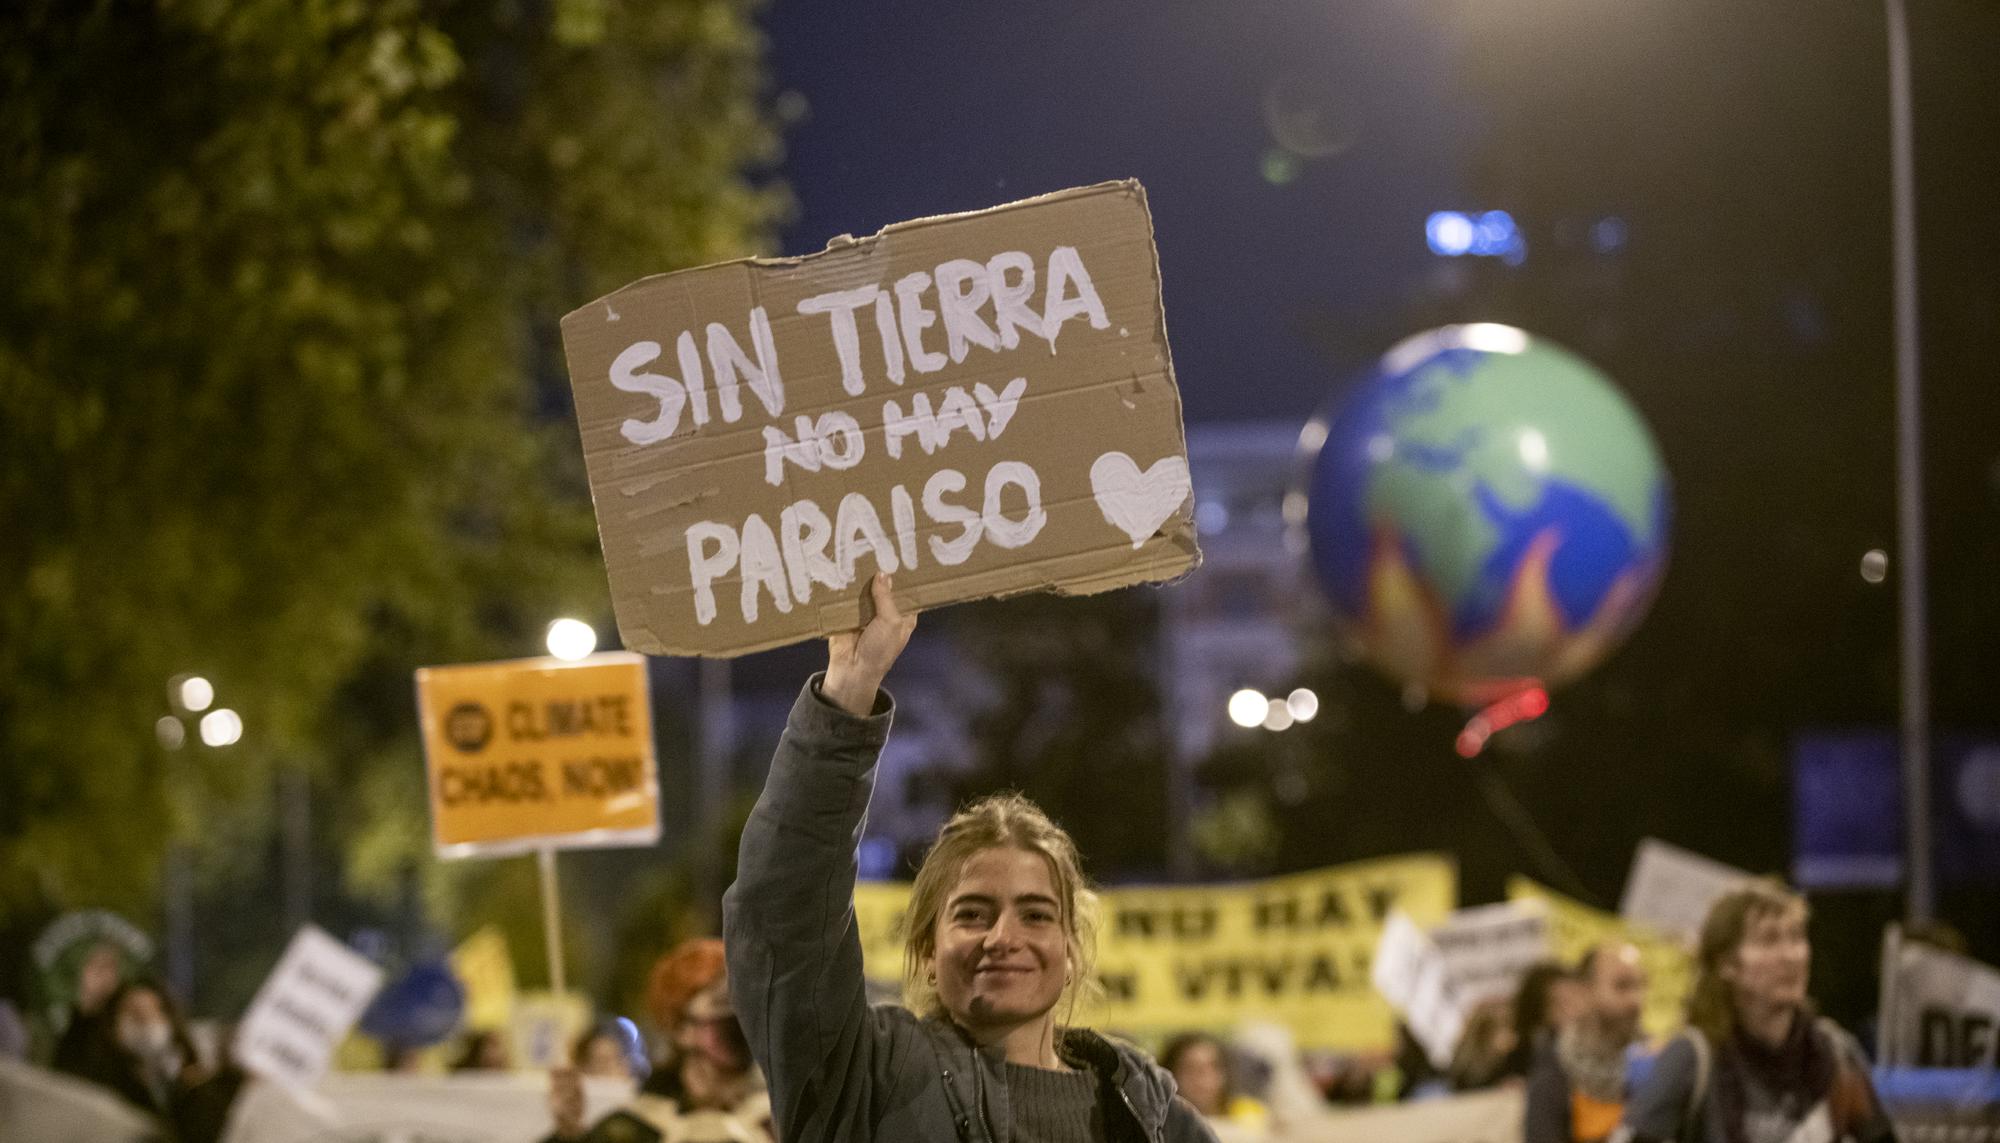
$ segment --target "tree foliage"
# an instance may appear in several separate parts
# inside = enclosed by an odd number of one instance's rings
[[[340,792],[363,865],[421,849],[423,812],[409,670],[420,663],[534,652],[540,623],[560,608],[604,615],[602,577],[554,330],[560,313],[640,275],[761,250],[788,200],[762,176],[777,154],[750,0],[620,5],[604,0],[106,0],[95,5],[28,0],[0,10],[0,417],[6,454],[0,502],[0,916],[92,902],[149,914],[161,847],[178,831],[239,862],[268,811],[271,767],[305,763]],[[240,746],[166,752],[154,740],[173,674],[202,672],[247,726]]]

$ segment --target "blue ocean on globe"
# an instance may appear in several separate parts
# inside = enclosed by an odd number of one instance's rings
[[[1645,613],[1665,567],[1671,511],[1670,483],[1653,439],[1634,408],[1600,372],[1568,351],[1509,326],[1478,324],[1433,330],[1397,345],[1333,410],[1307,428],[1302,444],[1310,458],[1304,520],[1313,565],[1358,653],[1397,679],[1450,700],[1480,704],[1532,686],[1554,686],[1581,675],[1613,649]]]

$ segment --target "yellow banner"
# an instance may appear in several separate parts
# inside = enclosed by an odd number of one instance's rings
[[[516,991],[516,978],[509,948],[503,934],[496,926],[487,925],[472,934],[453,951],[450,958],[452,970],[466,990],[465,1027],[473,1029],[506,1029],[511,1027]]]
[[[541,659],[419,669],[416,674],[436,849],[444,857],[487,855],[550,847],[650,844],[658,838],[657,779],[647,677],[642,655],[606,652],[577,662]]]
[[[1532,900],[1544,903],[1549,912],[1551,941],[1555,956],[1571,966],[1596,943],[1620,938],[1632,942],[1640,951],[1648,976],[1648,991],[1643,1023],[1647,1035],[1657,1042],[1683,1026],[1685,1003],[1692,987],[1694,966],[1691,954],[1675,940],[1646,927],[1629,924],[1617,915],[1589,907],[1530,879],[1518,876],[1509,879],[1507,893],[1510,900]]]
[[[1398,908],[1424,926],[1441,922],[1457,903],[1456,867],[1447,856],[1424,854],[1357,863],[1261,881],[1213,886],[1116,888],[1103,892],[1098,969],[1107,999],[1078,1019],[1098,1027],[1148,1039],[1194,1029],[1226,1032],[1246,1020],[1269,1020],[1289,1026],[1301,1046],[1345,1050],[1387,1049],[1393,1041],[1393,1014],[1370,981],[1370,961],[1386,916]],[[907,901],[908,885],[882,883],[857,886],[856,911],[868,976],[881,982],[901,982],[902,941],[895,929]]]

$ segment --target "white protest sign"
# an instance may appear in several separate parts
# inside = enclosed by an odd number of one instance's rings
[[[1995,1069],[2000,1049],[2000,971],[1971,959],[1902,938],[1894,925],[1885,946],[1881,1008],[1883,1065],[1963,1069]]]
[[[1645,925],[1692,945],[1698,938],[1701,925],[1712,902],[1750,878],[1752,874],[1651,837],[1639,842],[1621,900],[1620,915],[1629,922]]]
[[[1391,913],[1382,931],[1371,966],[1371,978],[1377,990],[1398,1011],[1434,1066],[1447,1067],[1464,1027],[1464,1007],[1452,988],[1446,961],[1430,938],[1401,910]]]
[[[332,1052],[356,1022],[380,986],[382,974],[378,967],[317,927],[307,925],[296,933],[270,977],[262,984],[237,1032],[233,1051],[237,1061],[245,1069],[286,1085],[309,1088],[324,1076]]]
[[[0,1056],[0,1138],[21,1143],[148,1143],[159,1138],[157,1121],[125,1102],[110,1088]]]
[[[1524,1132],[1525,1092],[1519,1085],[1485,1091],[1358,1110],[1330,1112],[1295,1126],[1283,1138],[1299,1143],[1520,1143]]]
[[[619,632],[627,648],[651,654],[737,655],[861,625],[865,582],[878,571],[895,574],[898,601],[910,609],[1037,590],[1082,594],[1185,575],[1198,561],[1180,401],[1168,352],[1157,257],[1143,188],[1129,181],[1060,192],[979,212],[906,222],[803,258],[742,260],[643,279],[572,312],[561,321],[566,356]]]
[[[233,1106],[223,1143],[533,1143],[549,1137],[553,1126],[548,1106],[549,1079],[540,1072],[488,1073],[433,1076],[374,1073],[332,1073],[313,1091],[300,1091],[274,1084],[252,1083]],[[635,1089],[631,1081],[590,1077],[584,1079],[585,1123],[592,1123],[631,1099]]]
[[[1468,1010],[1485,999],[1511,995],[1530,966],[1551,956],[1550,925],[1547,910],[1535,901],[1513,901],[1456,911],[1429,935],[1445,962],[1452,990]]]

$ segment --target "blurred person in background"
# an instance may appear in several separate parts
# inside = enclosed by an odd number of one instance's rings
[[[80,964],[76,997],[67,1022],[55,1046],[52,1066],[59,1071],[77,1074],[105,1037],[104,1026],[109,1020],[107,1002],[123,981],[123,962],[118,948],[109,942],[98,942]]]
[[[1582,1011],[1584,987],[1573,971],[1552,958],[1538,962],[1527,969],[1515,991],[1512,1006],[1515,1043],[1504,1068],[1506,1074],[1527,1078],[1532,1066],[1535,1046],[1540,1037],[1568,1025]]]
[[[587,1128],[581,1067],[557,1069],[551,1075],[550,1106],[555,1128],[550,1141],[712,1143],[769,1138],[770,1103],[730,998],[722,941],[703,937],[682,942],[658,960],[649,974],[646,1006],[666,1036],[666,1047],[640,1091],[629,1103]]]
[[[605,1021],[578,1037],[571,1052],[571,1064],[583,1077],[645,1079],[651,1070],[640,1071],[634,1066],[644,1062],[635,1060],[628,1055],[626,1038],[617,1021]]]
[[[163,1126],[173,1123],[186,1091],[206,1078],[183,1018],[163,986],[141,978],[118,985],[103,1003],[100,1020],[94,1023],[95,1039],[77,1049],[81,1058],[67,1071],[112,1090],[128,1103],[158,1119]]]
[[[507,1071],[511,1069],[511,1053],[505,1036],[496,1029],[474,1030],[466,1039],[460,1054],[451,1067],[453,1073],[483,1071]]]
[[[1464,1028],[1448,1069],[1451,1090],[1455,1092],[1478,1091],[1508,1083],[1520,1083],[1521,1077],[1508,1073],[1508,1062],[1515,1046],[1511,998],[1498,997],[1479,1002],[1466,1017]]]
[[[1785,1143],[1791,1139],[1879,1143],[1895,1139],[1894,1129],[1872,1087],[1866,1062],[1854,1039],[1830,1021],[1818,1018],[1808,992],[1810,957],[1806,901],[1773,879],[1758,879],[1719,898],[1709,909],[1699,936],[1695,981],[1688,1005],[1688,1028],[1663,1050],[1646,1083],[1627,1106],[1621,1134],[1637,1143]]]
[[[1235,1092],[1228,1051],[1218,1038],[1200,1031],[1178,1035],[1166,1043],[1158,1057],[1159,1064],[1172,1074],[1182,1096],[1208,1123],[1222,1143],[1242,1143],[1269,1138],[1270,1117],[1263,1103]]]
[[[26,1060],[29,1046],[29,1033],[25,1022],[21,1017],[19,1010],[12,1001],[0,999],[0,1059],[19,1061]]]
[[[1612,941],[1593,947],[1583,958],[1575,974],[1583,989],[1583,1007],[1576,1019],[1537,1033],[1533,1043],[1525,1113],[1524,1143],[1597,1143],[1610,1137],[1617,1128],[1626,1102],[1628,1050],[1638,1039],[1648,984],[1639,949],[1628,942]]]

